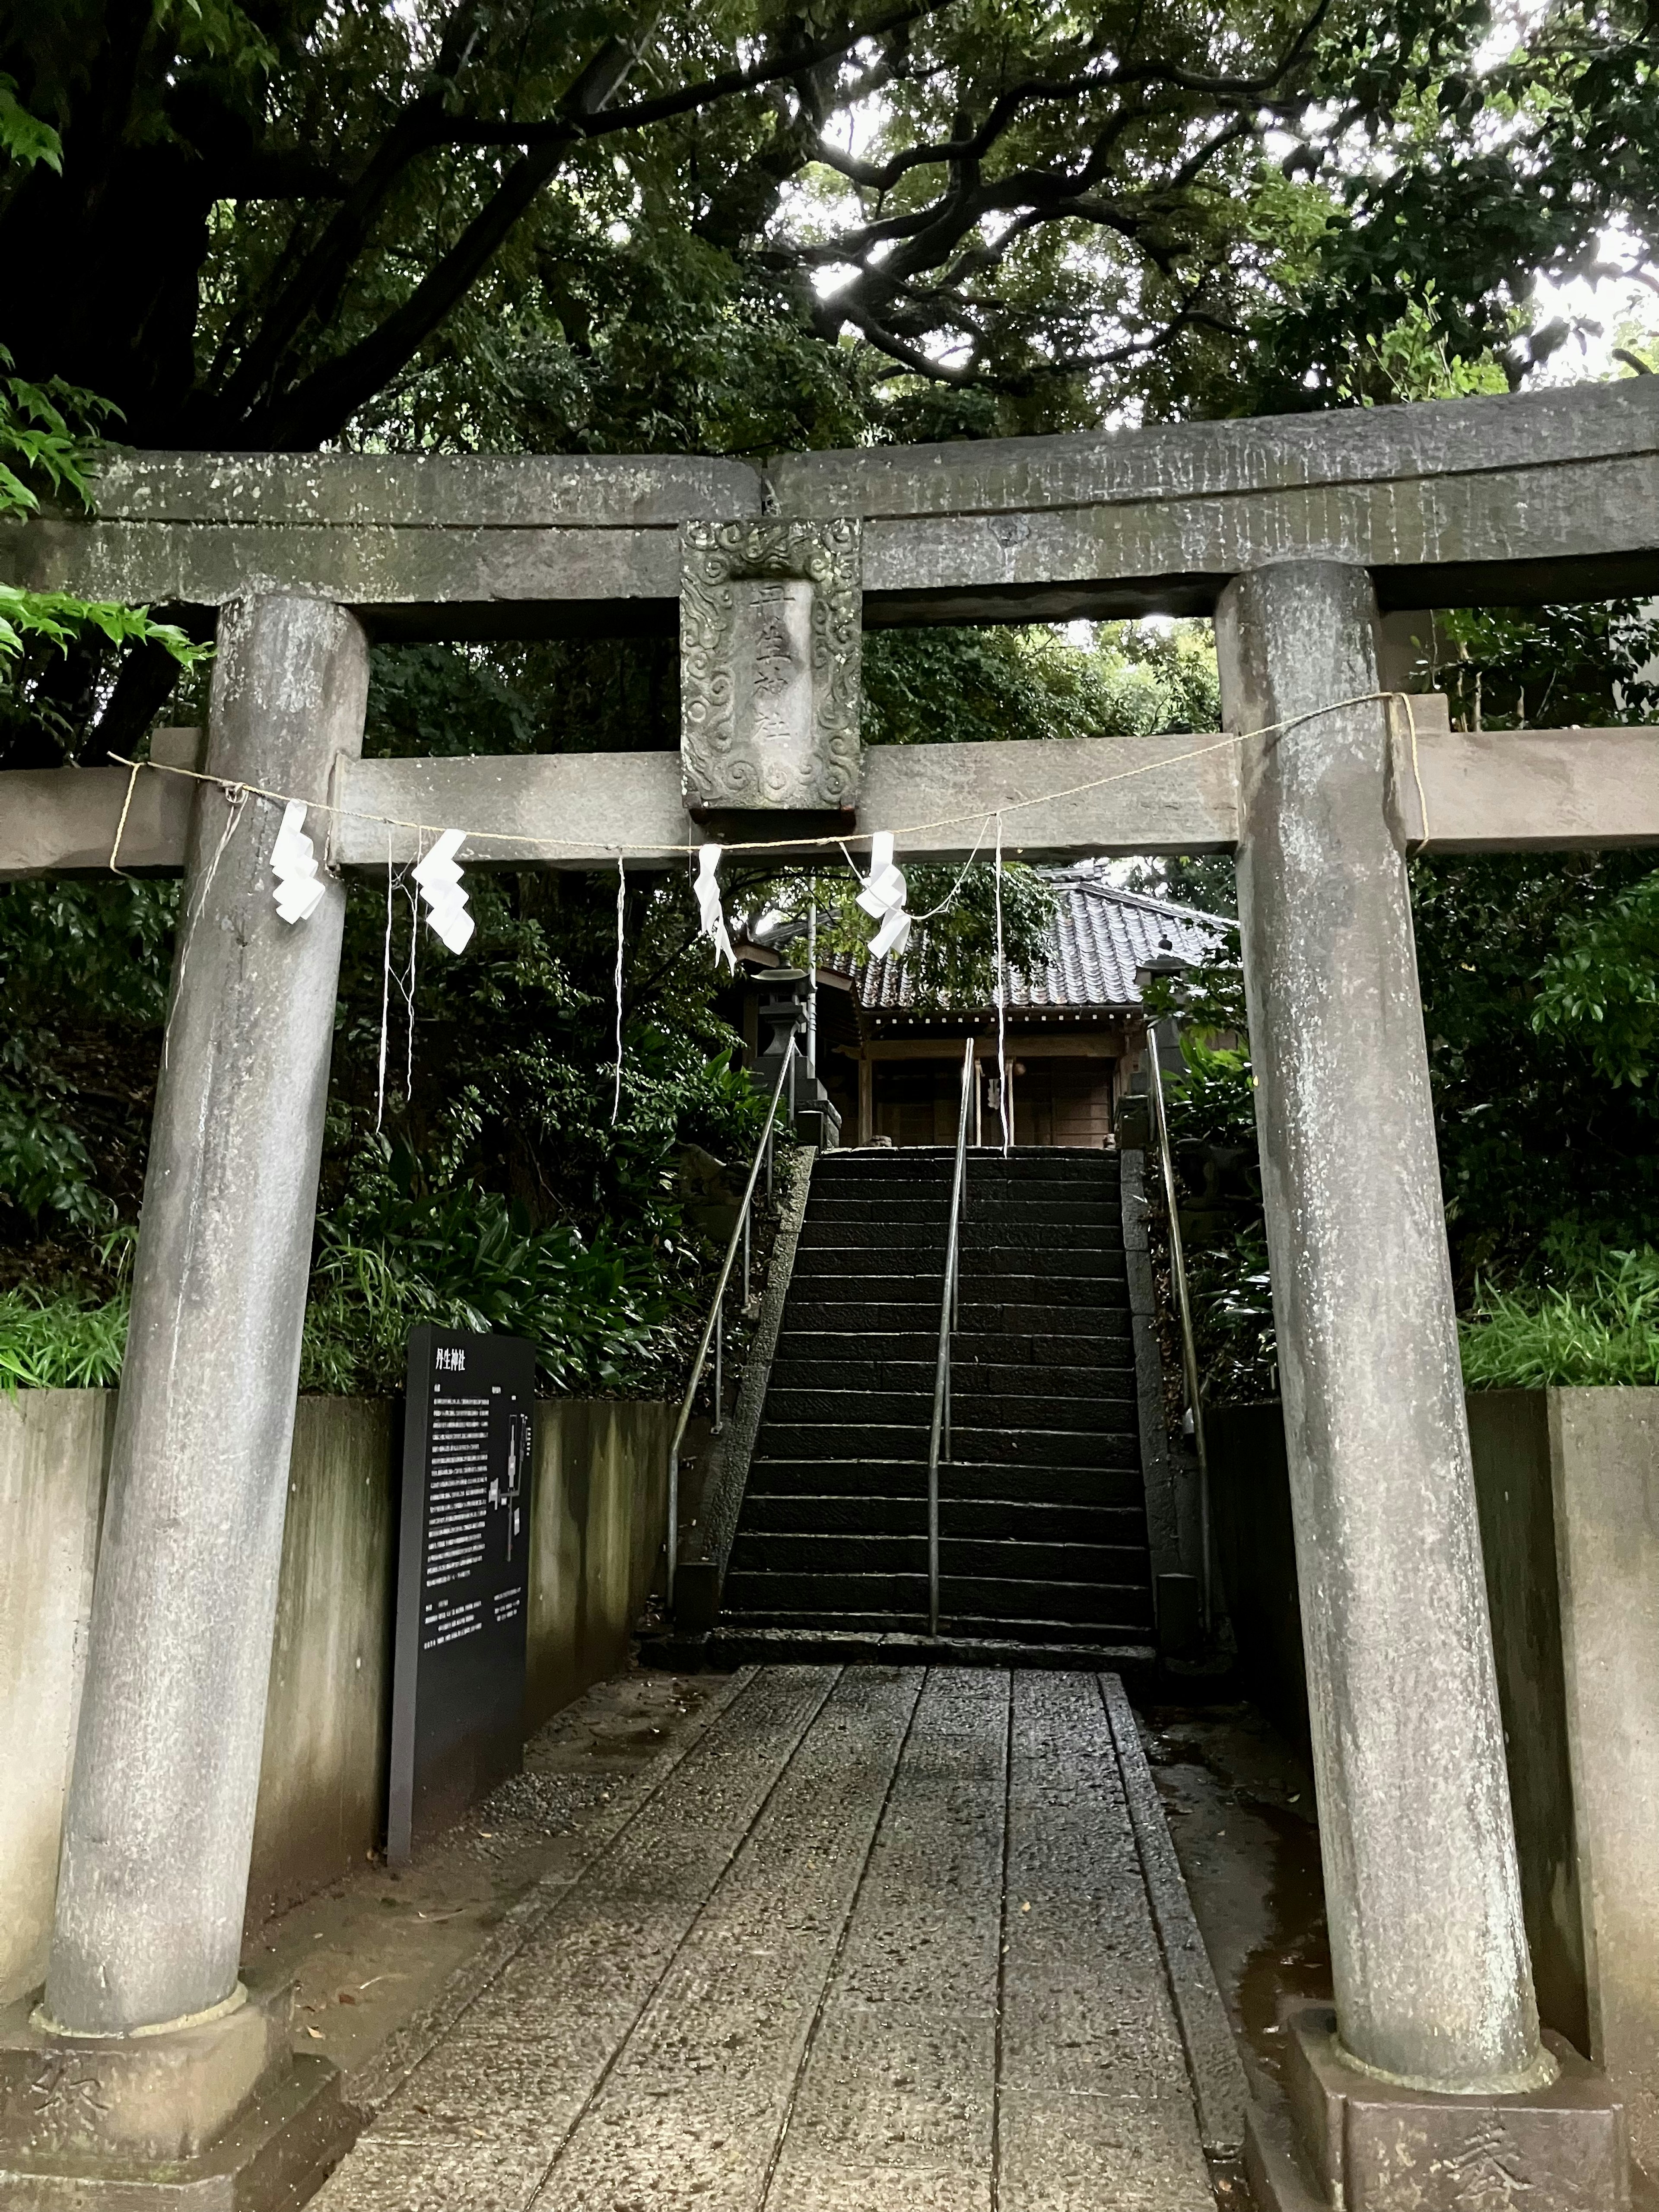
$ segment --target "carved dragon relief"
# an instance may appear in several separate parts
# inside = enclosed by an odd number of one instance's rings
[[[689,809],[845,810],[855,804],[860,781],[861,525],[856,520],[762,520],[683,524],[680,608],[683,787]],[[754,588],[805,583],[811,592]]]

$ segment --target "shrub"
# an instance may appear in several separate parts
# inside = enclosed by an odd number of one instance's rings
[[[1659,1386],[1659,1250],[1647,1247],[1610,1253],[1583,1266],[1571,1280],[1557,1285],[1499,1291],[1480,1286],[1474,1313],[1460,1326],[1465,1384],[1473,1389],[1626,1385]]]

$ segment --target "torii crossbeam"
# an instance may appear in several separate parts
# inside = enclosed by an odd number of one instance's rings
[[[1403,853],[1659,842],[1659,732],[1452,733],[1426,705],[1389,717],[1376,653],[1378,611],[1659,592],[1659,378],[1528,396],[1091,436],[784,457],[763,465],[683,459],[137,456],[110,466],[92,520],[55,515],[0,532],[0,573],[31,586],[220,611],[204,784],[143,780],[123,838],[125,865],[185,869],[187,888],[155,1116],[42,2033],[111,2088],[89,2146],[154,2149],[188,2075],[197,2127],[222,2126],[270,2072],[236,1980],[345,896],[337,877],[312,920],[289,929],[272,906],[270,857],[281,810],[231,796],[250,784],[330,806],[337,869],[410,858],[421,824],[473,830],[466,865],[595,866],[625,850],[665,866],[708,836],[811,853],[816,838],[895,830],[902,855],[961,855],[1000,811],[1009,849],[1042,854],[1236,848],[1340,2041],[1310,2075],[1336,2100],[1394,2084],[1429,2144],[1468,2142],[1525,2100],[1534,2212],[1569,2205],[1611,2107],[1592,2082],[1558,2094],[1539,2032],[1522,1915],[1459,1364]],[[857,731],[860,625],[1119,616],[1155,610],[1216,614],[1228,741],[1117,738],[861,752]],[[370,639],[640,633],[680,624],[684,720],[680,754],[368,763],[360,760]],[[119,770],[8,777],[0,875],[105,866],[128,779]],[[1452,2152],[1441,2184],[1418,2175],[1419,2212],[1462,2201]]]

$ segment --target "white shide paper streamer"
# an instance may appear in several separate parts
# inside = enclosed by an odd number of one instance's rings
[[[892,833],[877,832],[872,837],[870,871],[856,899],[860,908],[882,925],[867,947],[871,957],[902,957],[908,940],[913,920],[905,910],[908,891],[907,881],[893,860],[895,839]]]
[[[469,912],[460,870],[453,856],[465,839],[465,830],[450,829],[442,833],[430,852],[414,866],[411,873],[428,906],[428,921],[433,931],[453,953],[460,954],[475,932],[475,921]]]
[[[717,872],[723,849],[717,842],[705,842],[698,849],[698,875],[694,887],[700,914],[700,934],[711,940],[717,962],[723,957],[735,975],[735,955],[723,914]]]
[[[271,853],[271,866],[276,879],[274,900],[280,916],[291,926],[309,919],[323,899],[325,886],[319,878],[313,842],[302,830],[307,809],[304,802],[289,801]]]
[[[615,1006],[615,1031],[616,1055],[611,1123],[614,1127],[618,1120],[623,1061],[623,1000],[627,888],[624,856],[619,852],[617,857],[618,877],[616,912]]]

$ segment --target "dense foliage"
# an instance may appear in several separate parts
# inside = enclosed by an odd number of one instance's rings
[[[140,642],[151,649],[167,671],[191,670],[208,656],[209,647],[191,641],[179,626],[152,617],[149,609],[0,582],[0,750],[35,754],[43,738],[71,753],[88,702],[64,700],[53,679],[72,648],[89,641],[94,650],[82,665],[94,667],[104,651]],[[114,411],[109,403],[53,377],[38,383],[12,373],[12,357],[0,346],[0,524],[39,514],[43,493],[83,510],[90,508],[92,479],[102,447],[101,427]]]
[[[713,1248],[689,1153],[732,1160],[750,1152],[763,1119],[761,1102],[732,1063],[733,1036],[712,1010],[709,962],[683,957],[682,903],[665,886],[641,891],[629,915],[622,1081],[615,1085],[614,890],[527,875],[471,882],[478,933],[465,963],[451,963],[429,936],[418,951],[412,1000],[385,984],[386,901],[363,891],[350,897],[304,1376],[309,1388],[396,1387],[407,1327],[416,1320],[519,1328],[538,1342],[544,1381],[559,1388],[657,1387],[672,1379],[690,1306]],[[57,1315],[120,1296],[118,1230],[136,1216],[178,894],[172,885],[96,883],[0,889],[0,992],[19,1017],[8,1029],[0,1085],[0,1282],[46,1286]],[[401,889],[393,912],[395,969],[406,977],[411,917]],[[0,1320],[0,1343],[45,1328],[16,1299]],[[387,1081],[380,1087],[383,1016],[387,1024]]]
[[[1012,9],[995,0],[888,0],[831,11],[802,0],[701,0],[670,9],[509,0],[159,4],[138,19],[111,0],[14,11],[1,43],[15,176],[0,209],[19,358],[108,390],[143,443],[302,447],[366,425],[445,443],[542,428],[541,443],[763,446],[779,410],[837,436],[873,403],[903,435],[937,422],[1018,429],[1055,406],[1229,410],[1261,374],[1343,385],[1355,338],[1377,339],[1414,306],[1471,356],[1509,340],[1533,270],[1583,266],[1599,226],[1652,217],[1654,25],[1644,7],[1576,1],[1530,22],[1470,0],[1419,0],[1379,13],[1352,0],[1234,0],[1221,16],[1188,0]],[[143,207],[150,251],[135,255],[112,209]],[[85,281],[67,289],[40,280],[69,260]]]

